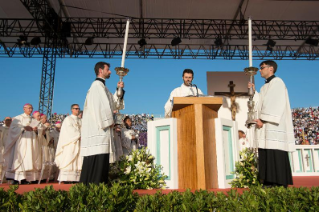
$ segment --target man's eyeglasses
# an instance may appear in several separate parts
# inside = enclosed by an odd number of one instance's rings
[[[81,108],[74,108],[72,109],[78,110]]]
[[[262,70],[267,67],[270,67],[268,66],[264,66],[259,68],[261,69],[259,70]]]

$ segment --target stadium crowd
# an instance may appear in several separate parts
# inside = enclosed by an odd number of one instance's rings
[[[295,136],[296,140],[296,144],[307,145],[315,145],[319,144],[319,107],[310,107],[308,108],[300,108],[292,109],[293,123]]]

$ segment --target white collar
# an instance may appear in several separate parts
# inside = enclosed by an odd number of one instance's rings
[[[183,83],[181,86],[181,87],[190,88],[192,87],[190,86],[188,86]]]
[[[27,117],[31,117],[31,115],[28,115],[24,113],[22,114]]]

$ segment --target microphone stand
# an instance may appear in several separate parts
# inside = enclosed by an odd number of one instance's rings
[[[197,86],[195,84],[189,83],[189,84],[192,88],[194,86],[196,89],[196,93],[197,91],[196,97],[199,97],[198,90]]]

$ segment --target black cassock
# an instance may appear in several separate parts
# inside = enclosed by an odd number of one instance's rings
[[[289,159],[288,152],[280,150],[266,149],[264,149],[258,148],[259,160],[259,179],[262,180],[264,185],[268,185],[283,186],[287,187],[289,185],[293,185],[292,174]]]
[[[96,155],[88,156],[84,157],[82,169],[80,179],[80,183],[85,183],[83,184],[89,185],[89,183],[100,184],[98,183],[103,183],[107,184],[108,180],[109,166],[109,154],[99,154],[101,155]]]

